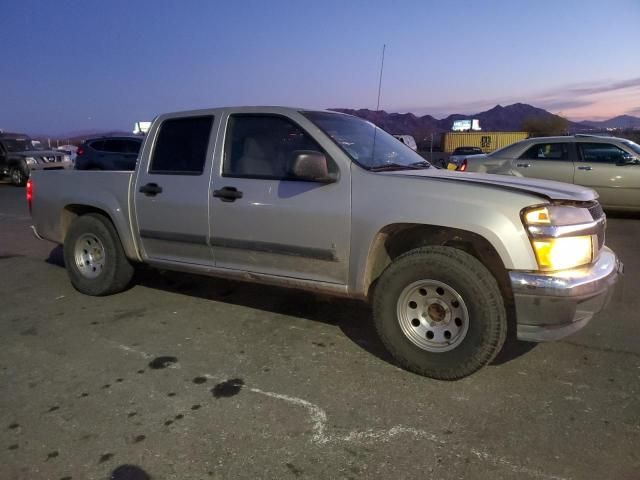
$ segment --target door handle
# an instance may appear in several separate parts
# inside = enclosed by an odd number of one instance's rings
[[[220,198],[224,202],[232,202],[238,199],[243,197],[243,192],[239,191],[234,187],[224,187],[221,189],[213,191],[213,197]]]
[[[590,171],[594,169],[590,166],[578,166],[577,169],[580,170]]]
[[[160,193],[162,193],[163,189],[158,184],[154,183],[149,183],[145,185],[140,187],[139,192],[143,193],[148,196],[154,196]]]
[[[523,168],[527,168],[531,167],[531,164],[529,163],[517,163],[516,166],[519,167]]]

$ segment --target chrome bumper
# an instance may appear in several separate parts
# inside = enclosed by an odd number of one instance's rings
[[[517,337],[521,340],[538,342],[556,340],[571,334],[584,327],[594,315],[601,311],[609,302],[613,293],[613,288],[619,276],[623,271],[623,265],[609,248],[604,247],[595,263],[587,267],[546,274],[513,271],[509,273],[514,296],[517,321]]]

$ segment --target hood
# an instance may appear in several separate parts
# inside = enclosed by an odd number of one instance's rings
[[[9,155],[13,157],[19,157],[23,158],[30,157],[34,158],[43,157],[60,156],[65,155],[65,152],[56,150],[26,150],[28,151],[10,152],[9,151]]]
[[[432,168],[421,170],[403,170],[382,172],[378,174],[428,178],[433,180],[457,182],[466,182],[510,190],[515,190],[539,196],[548,200],[591,201],[595,200],[599,197],[596,192],[590,188],[577,185],[553,181],[502,175],[440,170]]]

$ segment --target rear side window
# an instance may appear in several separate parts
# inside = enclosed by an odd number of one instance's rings
[[[97,140],[99,141],[94,141],[89,144],[90,147],[95,150],[100,151],[105,151],[105,141],[103,140]]]
[[[165,120],[160,126],[148,173],[199,175],[203,172],[212,125],[214,120],[213,116],[199,116],[197,117],[187,117]]]
[[[618,147],[612,144],[602,143],[578,143],[581,152],[582,160],[586,162],[611,163],[623,163],[627,155],[625,151]]]
[[[569,160],[569,149],[567,143],[539,143],[541,144],[536,144],[529,148],[520,158],[521,159],[555,160]]]
[[[124,141],[117,139],[112,139],[110,140],[105,140],[103,150],[107,152],[116,153],[124,153],[125,149]]]

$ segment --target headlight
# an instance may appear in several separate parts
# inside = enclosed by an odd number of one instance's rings
[[[604,217],[594,220],[588,209],[573,206],[557,205],[547,205],[523,210],[522,221],[527,229],[540,270],[560,270],[573,268],[591,263],[597,255],[598,247],[598,232],[604,229]]]
[[[35,165],[37,162],[35,158],[31,157],[27,157],[26,156],[25,161],[28,165]]]
[[[532,243],[540,268],[550,270],[561,270],[587,264],[591,262],[593,258],[593,245],[592,236],[582,236],[559,238],[554,238],[542,240],[533,240]]]

